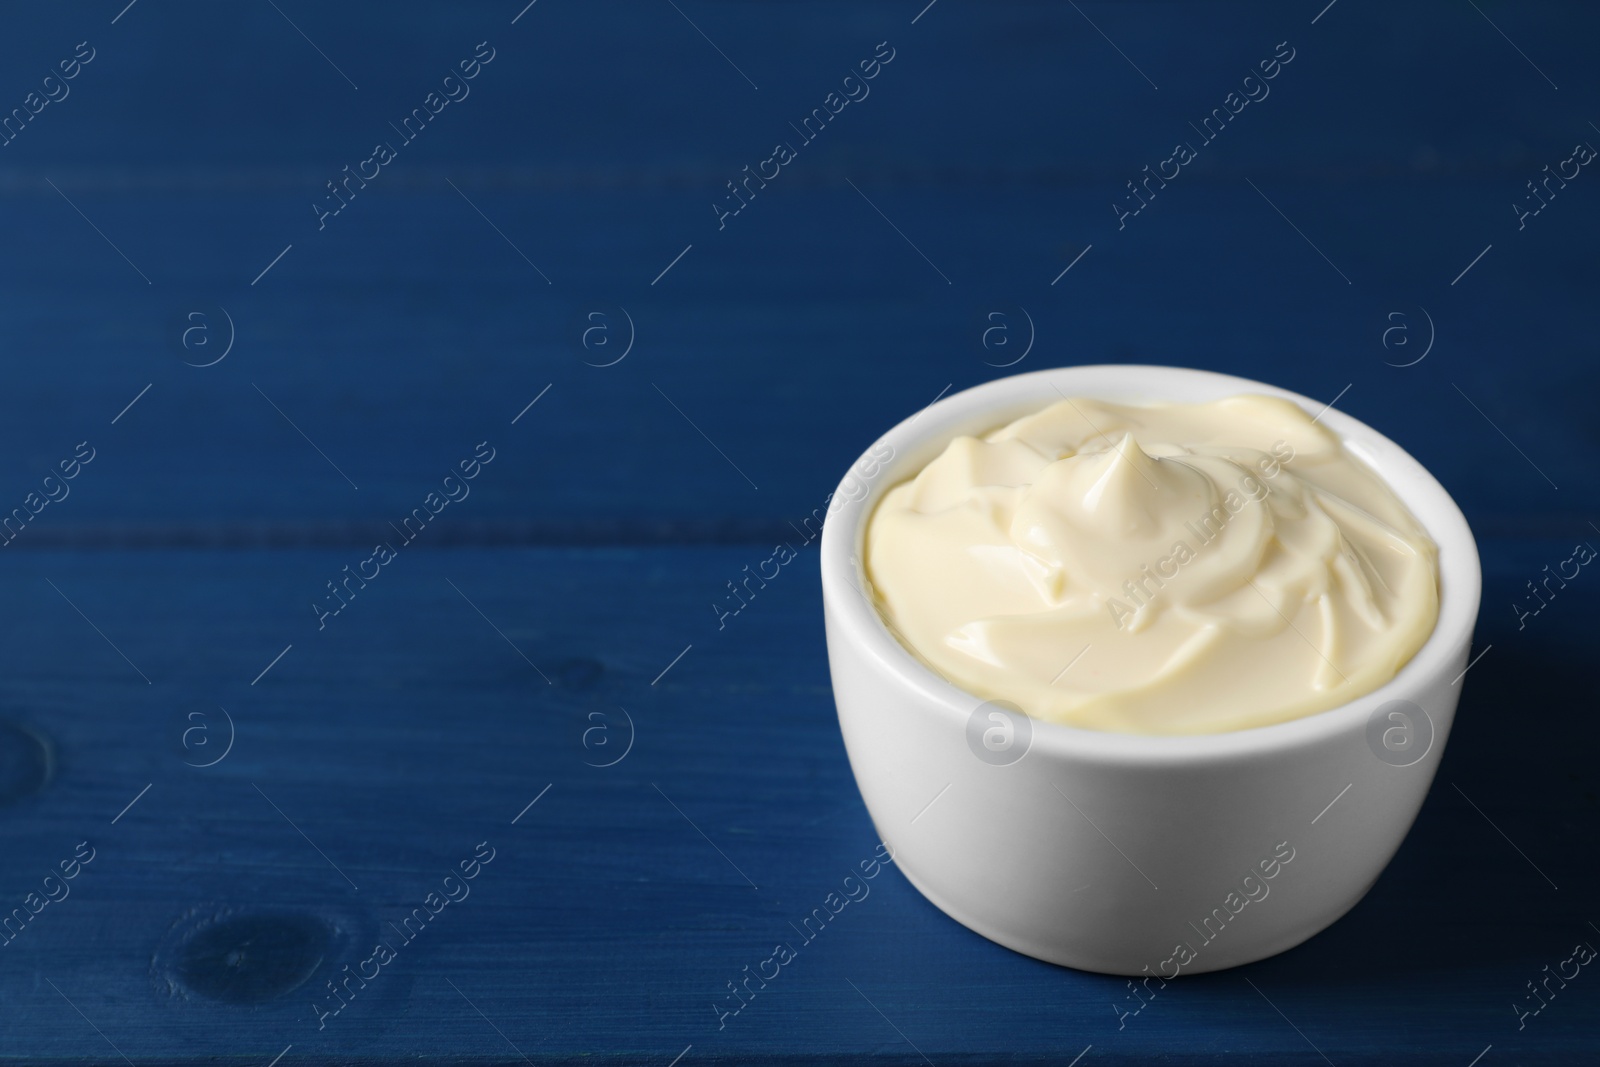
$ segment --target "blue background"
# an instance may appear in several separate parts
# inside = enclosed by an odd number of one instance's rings
[[[0,151],[0,511],[21,505],[84,440],[96,457],[0,554],[10,624],[0,654],[0,913],[17,906],[84,840],[96,858],[0,952],[0,1058],[31,1063],[587,1062],[592,1063],[1117,1063],[1568,1063],[1600,1044],[1600,979],[1583,973],[1519,1030],[1513,1002],[1596,930],[1594,584],[1587,570],[1520,626],[1514,603],[1596,529],[1595,178],[1585,171],[1518,228],[1528,182],[1600,137],[1594,13],[1551,3],[1119,4],[540,2],[330,5],[102,0],[10,10],[0,41],[0,114],[10,113],[86,40],[95,58]],[[1109,360],[1202,367],[1268,380],[1338,406],[1401,442],[1455,494],[1479,537],[1487,573],[1475,655],[1449,752],[1413,833],[1366,901],[1308,944],[1250,968],[1180,981],[1118,1027],[1125,984],[1012,955],[947,920],[890,869],[724,1029],[710,1006],[877,846],[839,741],[828,684],[814,546],[720,630],[711,605],[811,512],[877,434],[942,394],[1016,371]],[[483,442],[494,462],[323,629],[309,606]],[[496,859],[321,1030],[313,1002],[484,840]],[[1152,202],[1120,227],[1113,206],[1283,41],[1295,58]],[[312,206],[485,40],[494,60],[323,229]],[[895,58],[742,212],[719,223],[714,204],[885,40]]]

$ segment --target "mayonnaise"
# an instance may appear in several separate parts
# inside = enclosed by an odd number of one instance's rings
[[[1080,398],[1063,400],[981,437],[957,437],[912,480],[889,490],[872,515],[866,535],[865,571],[881,614],[900,641],[948,680],[983,699],[1010,701],[1033,717],[1090,729],[1141,734],[1188,734],[1230,731],[1293,719],[1340,705],[1389,681],[1429,638],[1438,616],[1437,550],[1425,531],[1384,482],[1293,402],[1253,394],[1203,404],[1121,405]]]

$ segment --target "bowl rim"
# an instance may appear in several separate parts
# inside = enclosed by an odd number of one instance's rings
[[[1349,415],[1290,390],[1246,378],[1204,370],[1144,364],[1089,364],[1050,368],[998,378],[936,400],[883,434],[849,468],[830,498],[819,551],[824,608],[848,644],[920,699],[932,715],[964,730],[971,711],[984,700],[940,676],[899,642],[858,584],[867,520],[886,491],[910,478],[955,435],[993,430],[1011,419],[1040,408],[1039,400],[1061,393],[1128,403],[1197,402],[1250,392],[1284,398],[1297,404],[1333,431],[1351,452],[1375,469],[1422,525],[1439,549],[1440,611],[1432,633],[1413,657],[1385,685],[1341,705],[1287,721],[1220,733],[1164,735],[1113,733],[1034,719],[1028,755],[1142,764],[1231,759],[1286,751],[1365,729],[1371,713],[1390,701],[1406,698],[1422,704],[1433,722],[1435,750],[1442,746],[1441,727],[1428,703],[1448,714],[1454,701],[1422,700],[1470,648],[1480,602],[1482,579],[1477,544],[1458,505],[1432,474],[1395,442]],[[874,460],[877,466],[863,494],[856,467]],[[886,461],[876,454],[883,444],[894,450]]]

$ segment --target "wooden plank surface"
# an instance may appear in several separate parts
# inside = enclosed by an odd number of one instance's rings
[[[1510,205],[1595,131],[1594,16],[1553,5],[1217,5],[693,4],[224,5],[119,1],[12,12],[0,41],[0,115],[87,40],[95,55],[0,153],[0,510],[55,493],[0,554],[13,621],[0,657],[0,900],[19,907],[87,843],[93,857],[0,951],[0,1059],[20,1063],[560,1063],[1174,1063],[1571,1063],[1600,1040],[1600,995],[1580,978],[1520,1030],[1510,1004],[1596,929],[1594,593],[1582,579],[1519,628],[1524,586],[1596,533],[1595,195],[1576,177],[1520,228]],[[714,1003],[878,844],[845,763],[828,685],[814,547],[724,629],[709,606],[725,583],[813,510],[876,434],[941,394],[1021,369],[1097,361],[1167,362],[1259,377],[1331,402],[1396,438],[1441,477],[1479,532],[1486,567],[1480,650],[1435,790],[1396,860],[1356,911],[1303,947],[1246,969],[1185,980],[1119,1027],[1123,982],[1044,965],[998,948],[946,919],[890,868],[747,1009],[720,1021]],[[1193,164],[1120,229],[1112,204],[1285,39],[1296,56]],[[711,204],[885,40],[895,57],[792,165],[721,228]],[[310,205],[486,39],[495,58],[321,230]],[[335,616],[325,589],[484,448],[494,459]],[[336,1015],[327,983],[364,966],[380,936],[399,947]],[[486,843],[494,858],[435,916],[423,902]],[[420,906],[431,916],[420,934],[387,933]],[[64,492],[44,478],[92,451]]]
[[[223,1055],[254,1063],[292,1043],[308,1061],[390,1060],[407,1053],[492,1063],[513,1056],[461,993],[530,1055],[623,1062],[668,1058],[692,1042],[699,1057],[737,1062],[914,1055],[848,985],[853,981],[932,1060],[999,1054],[1045,1063],[1090,1044],[1112,1062],[1248,1054],[1288,1063],[1310,1050],[1242,980],[1247,976],[1335,1062],[1381,1062],[1398,1043],[1453,1059],[1493,1043],[1518,1055],[1572,1055],[1593,1038],[1593,1003],[1576,987],[1519,1039],[1509,1005],[1521,983],[1586,936],[1572,904],[1595,893],[1593,857],[1581,848],[1593,809],[1593,719],[1576,699],[1529,708],[1527,677],[1549,692],[1593,692],[1571,603],[1520,633],[1493,612],[1479,637],[1495,647],[1476,668],[1436,790],[1395,863],[1354,913],[1303,947],[1251,968],[1186,980],[1118,1031],[1123,982],[1028,961],[957,927],[886,869],[764,995],[722,1029],[711,1004],[877,845],[844,761],[827,687],[814,550],[721,632],[701,601],[750,558],[750,547],[416,550],[319,632],[302,606],[305,588],[350,558],[341,550],[43,553],[7,558],[5,586],[33,620],[4,649],[6,718],[48,737],[57,765],[51,784],[8,809],[6,891],[18,901],[83,839],[96,851],[64,901],[47,906],[6,949],[4,998],[29,1010],[8,1013],[0,1037],[13,1057],[98,1060],[107,1048],[48,984],[52,982],[135,1062]],[[174,978],[197,927],[241,914],[279,923],[311,917],[339,933],[314,981],[266,1002],[216,1003]],[[496,858],[349,1007],[317,1028],[324,975],[359,965],[389,922],[401,922],[483,840]],[[1489,544],[1490,589],[1501,589],[1559,547]],[[292,956],[239,965],[266,980],[304,962]],[[628,588],[627,611],[597,589]],[[250,682],[287,644],[294,645],[256,685]],[[1456,788],[1517,842],[1510,846]]]

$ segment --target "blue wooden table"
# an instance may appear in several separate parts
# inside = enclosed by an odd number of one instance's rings
[[[1594,648],[1600,579],[1585,571],[1539,602],[1528,587],[1600,533],[1595,310],[1600,184],[1582,159],[1600,139],[1595,15],[1552,4],[1017,4],[496,3],[345,5],[97,0],[7,12],[0,81],[0,581],[9,609],[0,674],[0,1059],[18,1063],[935,1063],[1575,1064],[1600,1049],[1600,976],[1542,985],[1578,943],[1600,944]],[[845,468],[882,430],[946,392],[1019,370],[1106,360],[1169,363],[1246,374],[1337,404],[1408,447],[1458,498],[1479,536],[1487,574],[1476,661],[1434,792],[1393,865],[1353,913],[1300,948],[1248,968],[1178,981],[1134,1014],[1124,981],[1048,966],[1001,949],[943,917],[891,865],[735,1015],[728,994],[879,846],[845,763],[830,695],[813,543],[737,616],[718,619],[725,588],[819,508]]]

